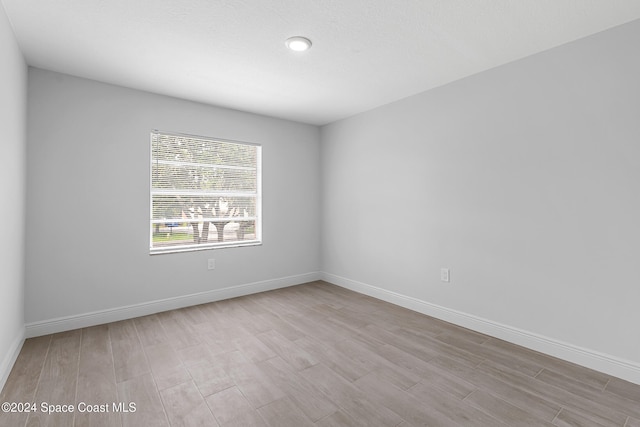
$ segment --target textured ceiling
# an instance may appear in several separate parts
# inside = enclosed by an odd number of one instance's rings
[[[235,0],[0,0],[4,6],[28,65],[124,86],[231,108],[320,125],[332,122],[618,25],[640,18],[640,0]],[[285,38],[301,34],[313,40],[313,49],[303,53],[290,52],[284,47]]]

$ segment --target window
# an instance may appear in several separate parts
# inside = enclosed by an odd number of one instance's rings
[[[153,131],[151,137],[150,243],[150,254],[235,246],[254,245],[261,243],[261,146],[247,143]]]

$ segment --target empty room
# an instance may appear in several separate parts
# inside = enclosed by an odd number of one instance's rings
[[[640,2],[635,0],[485,1],[149,0],[0,0],[0,125],[3,160],[0,169],[0,223],[4,240],[0,253],[0,426],[601,426],[640,427]]]

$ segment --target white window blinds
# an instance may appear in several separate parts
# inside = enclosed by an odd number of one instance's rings
[[[151,134],[150,253],[157,253],[204,249],[213,247],[261,244],[261,149],[260,145],[155,131]]]

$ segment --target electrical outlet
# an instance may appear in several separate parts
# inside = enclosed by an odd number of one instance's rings
[[[208,270],[212,270],[215,269],[215,259],[208,259],[208,265],[207,263],[208,269]]]
[[[450,270],[447,268],[441,268],[441,272],[440,275],[441,281],[445,282],[449,282],[450,280]]]

